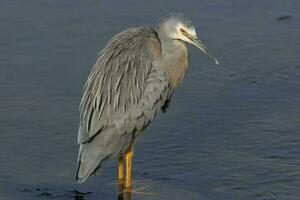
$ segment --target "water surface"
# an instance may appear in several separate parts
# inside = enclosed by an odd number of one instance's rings
[[[300,184],[300,64],[299,56],[300,42],[300,2],[296,0],[251,0],[241,1],[233,0],[221,1],[217,0],[161,2],[157,0],[147,1],[134,0],[118,2],[94,0],[82,1],[50,1],[40,0],[14,1],[2,0],[0,4],[0,92],[0,124],[1,128],[0,141],[0,191],[1,199],[45,199],[49,198],[64,199],[86,199],[117,199],[116,160],[105,162],[100,175],[82,184],[74,184],[78,147],[76,143],[79,115],[78,108],[83,85],[99,51],[110,37],[127,27],[148,26],[155,26],[157,18],[171,12],[182,12],[189,16],[197,28],[199,36],[221,62],[221,66],[217,66],[195,48],[190,47],[190,68],[186,78],[175,94],[168,113],[160,116],[146,131],[136,148],[133,168],[135,189],[147,185],[145,192],[156,194],[133,194],[131,199],[208,199],[212,200],[229,199],[298,199]]]

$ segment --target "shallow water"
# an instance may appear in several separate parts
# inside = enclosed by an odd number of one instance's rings
[[[149,194],[132,194],[132,199],[208,199],[212,200],[227,199],[298,199],[300,184],[300,55],[300,23],[299,16],[300,2],[296,0],[251,0],[241,1],[233,0],[173,1],[169,3],[156,0],[150,1],[140,1],[134,0],[119,2],[93,0],[83,1],[44,1],[11,1],[3,0],[0,4],[0,92],[0,124],[1,128],[0,141],[0,191],[1,199],[45,199],[49,198],[64,199],[117,199],[116,160],[105,162],[100,175],[82,184],[74,184],[78,146],[76,142],[79,115],[78,109],[82,88],[99,51],[111,36],[128,27],[155,25],[157,18],[171,12],[183,12],[189,16],[197,28],[199,37],[203,40],[222,64],[217,66],[195,48],[190,47],[190,69],[183,83],[177,90],[167,114],[161,115],[146,131],[136,148],[133,168],[135,188],[148,187],[142,191]]]

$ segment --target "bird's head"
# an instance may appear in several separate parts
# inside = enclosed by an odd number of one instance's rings
[[[210,53],[208,49],[197,36],[196,31],[192,23],[187,17],[182,14],[171,14],[169,15],[164,17],[159,20],[159,31],[160,35],[162,35],[170,39],[175,40],[180,40],[191,44],[195,46],[210,57],[210,58],[214,60],[216,64],[219,64],[216,58],[213,57]]]

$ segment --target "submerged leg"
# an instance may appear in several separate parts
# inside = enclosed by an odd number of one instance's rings
[[[130,146],[126,152],[126,156],[125,154],[126,158],[126,191],[129,192],[130,192],[131,186],[131,172],[132,164],[133,152],[133,148],[131,147]]]

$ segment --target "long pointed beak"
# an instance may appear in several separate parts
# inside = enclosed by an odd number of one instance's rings
[[[217,59],[213,56],[211,54],[206,46],[198,39],[194,37],[189,37],[189,40],[190,38],[192,44],[198,48],[203,52],[208,55],[210,59],[214,60],[217,65],[219,65],[219,63]]]

